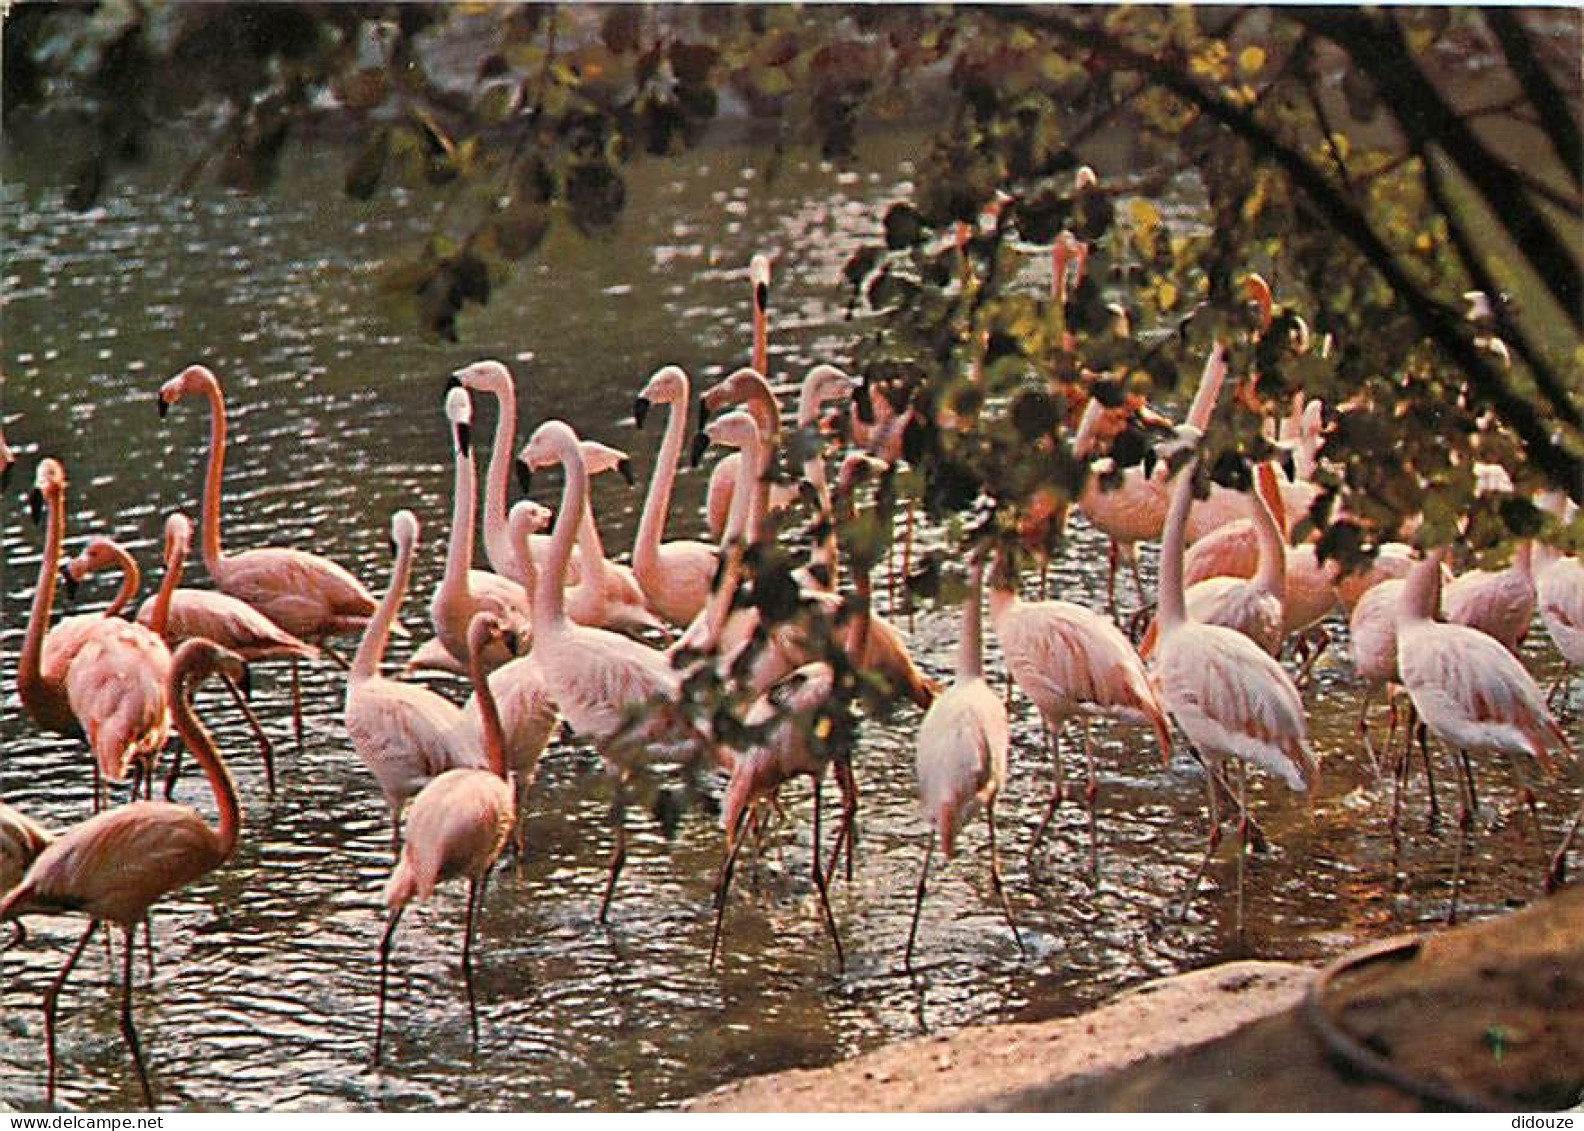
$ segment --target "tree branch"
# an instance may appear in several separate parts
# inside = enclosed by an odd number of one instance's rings
[[[1526,33],[1513,11],[1495,8],[1484,11],[1484,18],[1499,42],[1513,72],[1522,86],[1541,122],[1551,145],[1563,167],[1576,178],[1584,168],[1584,139],[1568,108],[1569,101],[1540,62]]]

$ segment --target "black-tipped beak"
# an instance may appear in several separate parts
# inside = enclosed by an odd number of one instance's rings
[[[521,642],[518,633],[512,630],[505,630],[502,634],[502,639],[505,646],[509,653],[515,655],[519,654],[520,644]]]
[[[532,471],[526,463],[519,459],[515,464],[515,474],[520,490],[525,496],[531,493]]]
[[[858,419],[866,425],[873,425],[875,421],[874,407],[870,394],[871,383],[870,378],[866,373],[861,382],[860,387],[855,403],[855,409]]]
[[[393,559],[397,556],[398,550],[397,544],[394,538],[390,538],[388,541],[388,546],[390,555]]]
[[[706,432],[700,431],[695,434],[690,451],[690,467],[697,468],[700,464],[706,451],[710,444],[710,439]]]
[[[448,394],[453,389],[463,387],[463,383],[457,375],[454,373],[446,377],[443,397]]]
[[[1281,450],[1278,462],[1289,480],[1296,480],[1297,476],[1294,450],[1290,448],[1285,448]]]
[[[157,402],[158,414],[161,420],[166,418],[169,408],[169,402],[166,401],[163,396],[157,393]]]
[[[36,488],[29,490],[28,498],[30,519],[35,526],[42,522],[44,507],[43,493]]]
[[[768,311],[769,297],[769,285],[764,283],[760,283],[755,285],[754,295],[754,299],[757,309],[762,313]]]
[[[617,470],[629,487],[634,487],[636,484],[636,477],[632,463],[629,458],[622,458],[617,465]]]
[[[472,456],[471,439],[471,426],[466,422],[460,422],[455,425],[455,434],[457,449],[461,455],[468,457]]]
[[[644,426],[651,403],[644,397],[640,396],[635,398],[633,408],[633,414],[636,428],[642,430]]]
[[[250,665],[244,664],[241,669],[237,683],[245,699],[251,700],[252,687],[251,670]]]
[[[10,463],[6,463],[0,470],[0,489],[8,487],[12,476],[14,464]]]
[[[698,405],[696,429],[701,434],[708,420],[709,412],[703,399],[701,399]]]
[[[1149,447],[1144,453],[1142,460],[1142,468],[1145,478],[1148,479],[1152,477],[1159,458],[1157,450],[1153,447]]]
[[[75,600],[78,592],[79,582],[71,573],[68,566],[64,565],[61,568],[61,578],[67,594],[70,599]]]

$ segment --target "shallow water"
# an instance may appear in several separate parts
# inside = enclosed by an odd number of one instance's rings
[[[1326,781],[1311,801],[1255,775],[1251,796],[1272,848],[1250,862],[1245,941],[1233,939],[1232,854],[1223,848],[1185,922],[1173,916],[1204,844],[1202,776],[1183,754],[1164,771],[1142,735],[1098,728],[1100,886],[1087,875],[1088,826],[1080,806],[1064,805],[1038,854],[1027,852],[1052,776],[1032,708],[1016,701],[1011,782],[997,808],[1005,874],[1028,954],[1021,957],[989,888],[981,824],[967,832],[959,859],[935,871],[920,931],[920,977],[903,973],[902,951],[925,834],[912,800],[913,708],[867,725],[856,761],[863,794],[857,874],[832,890],[848,963],[838,974],[808,878],[810,794],[796,785],[758,860],[742,869],[728,910],[724,961],[706,968],[720,830],[693,812],[670,842],[640,805],[632,810],[630,855],[607,930],[598,924],[611,790],[587,747],[561,744],[545,758],[527,817],[530,859],[492,878],[479,927],[480,1046],[472,1051],[458,962],[464,890],[454,886],[405,917],[396,946],[385,1067],[369,1069],[381,887],[389,865],[384,808],[341,729],[342,675],[329,665],[306,672],[307,748],[294,750],[284,669],[258,669],[253,699],[277,745],[281,788],[272,800],[244,727],[212,691],[199,700],[238,778],[247,814],[238,854],[225,867],[156,906],[154,978],[139,968],[136,1013],[161,1105],[190,1108],[391,1110],[663,1107],[742,1075],[824,1063],[922,1030],[1074,1012],[1130,984],[1238,955],[1315,961],[1357,941],[1434,924],[1445,913],[1456,825],[1427,832],[1422,777],[1414,778],[1400,851],[1387,832],[1391,790],[1374,784],[1352,726],[1358,700],[1338,648],[1321,665],[1306,699]],[[498,290],[489,308],[462,316],[462,346],[419,341],[407,316],[372,303],[374,266],[435,222],[434,206],[414,199],[359,207],[339,197],[339,154],[303,154],[273,195],[175,197],[152,178],[126,181],[90,215],[65,212],[53,173],[10,151],[0,212],[6,249],[3,420],[23,459],[0,513],[4,547],[0,796],[56,828],[87,816],[89,778],[82,744],[39,732],[19,711],[13,675],[42,541],[19,502],[39,455],[61,458],[70,476],[68,553],[92,533],[114,533],[153,575],[164,514],[181,507],[196,519],[207,424],[202,404],[184,400],[160,423],[153,391],[189,361],[207,362],[225,382],[231,423],[224,515],[226,544],[311,546],[383,589],[389,513],[411,506],[426,534],[404,620],[420,640],[449,522],[451,470],[439,395],[445,373],[480,356],[507,359],[518,376],[523,436],[553,408],[585,434],[630,448],[646,475],[660,429],[636,435],[626,414],[651,370],[677,361],[702,385],[747,359],[746,262],[756,250],[776,254],[771,368],[788,380],[818,360],[843,360],[861,326],[845,321],[839,267],[906,178],[907,138],[853,174],[790,155],[773,181],[753,167],[764,155],[728,145],[681,164],[639,166],[618,236],[593,245],[558,232]],[[97,1110],[137,1105],[137,1084],[120,1038],[103,949],[94,947],[62,997],[60,1104]],[[0,1101],[29,1109],[43,1103],[42,991],[82,927],[71,919],[34,920],[27,944],[0,957]],[[1518,818],[1504,770],[1481,773],[1485,814],[1503,817],[1481,835],[1464,906],[1476,916],[1534,897],[1543,853]],[[1077,519],[1068,553],[1051,571],[1053,593],[1096,604],[1104,592],[1105,544]],[[912,647],[932,676],[949,679],[956,613],[920,611]],[[628,547],[641,494],[601,481],[594,493],[610,549]],[[670,535],[695,534],[705,475],[683,474]],[[1570,798],[1542,791],[1545,849],[1552,847]],[[1557,662],[1542,637],[1529,650],[1537,676],[1552,677]],[[177,797],[208,811],[208,792],[190,771]],[[475,432],[487,450],[494,406],[479,399]],[[89,587],[78,611],[104,604],[115,585]],[[1450,764],[1440,769],[1443,805],[1453,806]]]

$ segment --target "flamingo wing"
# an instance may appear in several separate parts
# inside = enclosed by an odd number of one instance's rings
[[[174,645],[191,638],[208,638],[250,660],[295,656],[306,659],[318,658],[319,650],[288,633],[252,606],[225,593],[183,588],[172,594],[165,635],[168,644]],[[137,621],[146,627],[150,623],[155,599],[150,597],[138,608]]]
[[[291,634],[312,641],[324,635],[348,631],[354,621],[365,620],[373,614],[376,602],[366,588],[347,570],[324,557],[293,549],[271,547],[250,550],[226,557],[215,581],[222,591],[249,604]]]
[[[417,794],[430,779],[452,767],[482,768],[486,765],[481,747],[458,742],[460,712],[453,704],[426,688],[376,677],[350,685],[346,701],[345,724],[357,755],[372,772],[386,797],[393,805]]]
[[[123,780],[133,759],[157,755],[169,734],[170,720],[165,696],[172,656],[162,640],[144,627],[115,618],[106,618],[81,647],[67,674],[67,697],[86,734],[102,774],[114,782]]]
[[[498,856],[513,826],[515,812],[513,794],[507,782],[485,769],[451,769],[431,780],[416,797],[408,814],[402,857],[385,888],[384,899],[388,907],[403,905],[411,899],[427,900],[438,882],[462,876],[474,878],[482,875]]]

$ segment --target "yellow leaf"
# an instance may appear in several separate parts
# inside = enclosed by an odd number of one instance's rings
[[[1163,311],[1172,309],[1176,305],[1178,294],[1176,286],[1170,282],[1163,281],[1158,290],[1160,307]]]
[[[1262,70],[1266,61],[1266,53],[1263,48],[1256,45],[1248,45],[1239,53],[1238,62],[1239,69],[1246,75],[1254,75]]]

